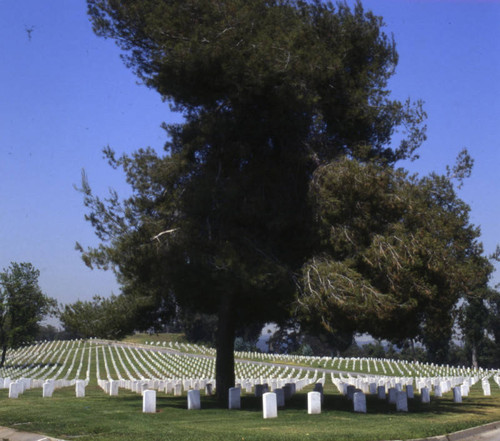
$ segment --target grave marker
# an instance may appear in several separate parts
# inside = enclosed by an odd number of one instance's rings
[[[263,419],[275,418],[278,416],[277,411],[277,404],[276,393],[272,392],[267,392],[262,395],[263,403]]]
[[[143,413],[156,413],[156,390],[144,390],[143,393]]]
[[[408,408],[407,395],[405,391],[397,391],[396,394],[396,410],[400,412],[408,412]]]
[[[241,389],[237,387],[234,387],[229,389],[229,409],[240,409],[241,407]]]
[[[426,387],[425,387],[421,389],[421,402],[424,403],[430,403],[430,396],[429,389]]]
[[[320,414],[321,412],[321,400],[322,394],[318,391],[312,391],[307,394],[308,402],[308,414]]]
[[[85,381],[83,380],[77,380],[75,383],[75,387],[76,397],[85,397]]]
[[[362,413],[366,413],[367,412],[366,401],[366,397],[364,393],[360,391],[359,392],[355,392],[353,395],[353,400],[354,412]]]
[[[187,399],[188,401],[188,410],[197,410],[201,409],[200,392],[199,390],[195,389],[188,391]]]

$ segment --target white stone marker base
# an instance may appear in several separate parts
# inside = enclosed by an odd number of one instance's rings
[[[263,401],[263,418],[266,419],[271,418],[275,418],[278,416],[277,407],[277,403],[276,394],[273,392],[267,392],[269,393],[264,393],[262,397]]]
[[[405,391],[397,391],[396,396],[396,410],[400,412],[408,412],[408,406],[407,395]]]
[[[147,390],[143,391],[143,413],[156,413],[156,391],[154,390]]]
[[[366,413],[367,411],[366,401],[366,397],[363,392],[355,392],[353,396],[353,400],[354,412],[362,413]]]
[[[83,380],[77,380],[75,384],[75,387],[76,397],[85,397],[85,381]]]
[[[241,407],[241,389],[237,387],[232,387],[234,388],[230,388],[228,393],[229,395],[229,401],[228,405],[229,409],[240,409]]]
[[[308,400],[308,414],[320,414],[321,412],[321,393],[318,391],[311,391],[313,392],[308,392],[307,396]]]
[[[197,410],[201,409],[200,392],[199,390],[189,390],[188,393],[187,397],[188,403],[188,410]]]

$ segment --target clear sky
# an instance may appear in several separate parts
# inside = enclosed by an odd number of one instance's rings
[[[97,194],[105,195],[109,186],[124,194],[128,191],[122,173],[111,169],[102,157],[102,148],[108,145],[120,153],[148,146],[161,150],[166,139],[160,123],[179,120],[156,93],[139,84],[133,74],[125,67],[113,42],[96,37],[92,31],[84,0],[0,0],[0,269],[7,268],[11,261],[30,262],[41,271],[40,284],[44,292],[63,303],[90,299],[94,294],[107,295],[120,292],[112,274],[86,268],[74,247],[76,240],[85,246],[98,244],[91,227],[84,219],[83,197],[73,188],[80,183],[81,170],[85,169],[92,187]],[[444,172],[446,164],[452,165],[461,148],[467,147],[475,160],[473,174],[458,194],[472,207],[471,221],[481,227],[485,252],[492,253],[500,241],[500,138],[497,133],[500,123],[500,1],[365,0],[364,7],[385,18],[385,33],[394,35],[400,57],[399,65],[390,86],[396,99],[423,99],[428,116],[428,139],[420,150],[421,159],[407,165],[410,170],[424,174],[431,171]],[[496,273],[493,283],[500,282],[500,276]]]

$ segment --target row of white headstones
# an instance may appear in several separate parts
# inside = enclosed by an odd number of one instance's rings
[[[178,372],[201,373],[213,372],[213,360],[122,347],[100,346],[95,346],[97,374],[100,386],[111,395],[116,395],[120,387],[129,389],[139,393],[146,397],[152,393],[144,394],[149,390],[163,390],[167,393],[182,394],[182,389],[188,392],[188,408],[197,408],[199,390],[205,388],[205,393],[210,394],[215,386],[215,381],[212,376],[184,378]],[[2,380],[1,386],[9,389],[9,396],[14,398],[28,388],[35,387],[43,387],[43,396],[51,396],[55,388],[76,385],[76,396],[85,396],[85,387],[89,381],[92,350],[88,348],[87,376],[85,380],[78,379],[83,366],[85,348],[78,350],[82,341],[63,344],[57,342],[31,351],[27,348],[14,354],[11,358],[9,365],[16,364],[20,367],[11,370],[14,374],[28,371],[32,374],[36,374],[36,379],[22,377],[12,382],[9,377]],[[255,388],[255,394],[263,397],[263,409],[274,409],[272,404],[264,405],[269,400],[275,399],[278,406],[281,400],[282,391],[287,384],[293,384],[297,390],[317,381],[317,371],[311,379],[308,372],[302,377],[284,375],[292,368],[261,366],[263,365],[245,363],[241,365],[241,371],[245,373],[257,372],[261,368],[261,375],[253,378],[238,378],[241,386],[230,392],[229,403],[235,402],[232,396],[240,396],[242,387],[249,393]],[[413,396],[413,378],[399,378],[382,376],[369,378],[363,375],[336,378],[332,375],[332,380],[339,390],[354,401],[354,411],[363,411],[362,396],[366,393],[377,393],[381,399],[382,389],[389,394],[389,402],[395,402],[398,410],[405,410],[402,391],[407,400]],[[421,392],[422,401],[426,402],[430,389],[434,387],[434,396],[453,390],[456,402],[467,396],[469,387],[479,380],[479,374],[471,377],[431,378],[421,378],[416,380],[416,386]],[[488,379],[494,374],[482,371],[482,382],[485,395],[490,395]],[[119,380],[113,380],[108,364],[108,356],[116,373],[125,372],[129,379],[122,378],[118,373]],[[99,349],[102,353],[106,374],[106,380],[101,378],[99,370]],[[74,380],[67,380],[78,358],[80,362]],[[313,414],[318,412],[318,404],[308,404],[308,408]],[[161,379],[176,371],[177,377],[169,380]],[[52,353],[53,363],[46,363],[48,353]],[[270,383],[271,392],[266,392],[263,383]],[[311,393],[311,403],[317,403],[316,395]],[[500,386],[500,378],[494,375],[494,379]],[[30,357],[30,364],[22,361]],[[129,368],[135,372],[135,376],[131,374]],[[231,408],[239,408],[234,403]],[[54,371],[53,377],[49,378]]]
[[[417,376],[460,376],[473,375],[477,373],[489,373],[494,371],[464,367],[455,367],[447,365],[437,365],[433,363],[412,362],[404,360],[383,359],[379,358],[341,357],[327,357],[264,353],[260,352],[248,352],[236,351],[235,358],[246,359],[278,363],[306,364],[310,366],[327,369],[350,371],[366,371],[384,375]],[[151,342],[145,342],[145,346],[167,348],[182,352],[197,353],[215,356],[215,349],[200,345],[189,343],[167,342]]]
[[[273,363],[286,363],[305,364],[326,369],[335,369],[349,371],[363,370],[392,375],[397,375],[422,376],[430,377],[435,376],[472,376],[478,374],[487,374],[495,371],[474,370],[470,368],[460,368],[430,364],[391,360],[368,358],[341,358],[293,356],[278,354],[268,354],[244,352],[237,352],[235,357],[261,361],[265,361]],[[52,356],[52,363],[67,369],[67,362],[71,352],[75,347],[79,348],[82,341],[59,342],[47,342],[34,346],[27,347],[15,353],[13,358],[32,357],[38,354],[38,362],[41,367],[45,362],[45,370],[49,365],[46,360],[52,355],[59,353],[58,359],[54,361]],[[179,349],[205,353],[213,351],[213,349],[191,344],[169,344],[173,347]],[[179,355],[181,361],[173,364],[172,368],[178,371],[179,365],[185,357]],[[70,368],[74,365],[77,356],[74,352]],[[18,372],[13,372],[13,376],[23,376]],[[213,370],[213,362],[205,362],[211,364]],[[9,364],[20,364],[13,362]]]
[[[453,392],[453,401],[457,403],[462,402],[462,397],[467,397],[471,386],[476,384],[480,379],[484,396],[491,396],[491,390],[489,378],[493,376],[495,382],[500,386],[500,376],[490,373],[481,377],[477,375],[468,377],[461,376],[451,377],[412,378],[414,377],[401,378],[395,377],[362,376],[354,377],[350,376],[337,378],[332,377],[332,381],[336,386],[340,393],[353,402],[354,411],[366,413],[366,394],[377,395],[379,399],[386,400],[390,403],[395,405],[397,411],[408,412],[408,399],[414,399],[414,380],[416,388],[420,393],[420,399],[422,403],[430,403],[431,391],[433,391],[435,397],[440,397],[449,392]]]

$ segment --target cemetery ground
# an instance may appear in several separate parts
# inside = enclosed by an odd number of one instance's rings
[[[278,409],[278,418],[262,419],[262,399],[242,390],[241,410],[221,409],[213,396],[207,396],[201,391],[201,410],[187,410],[186,391],[180,396],[157,391],[156,413],[142,413],[142,395],[120,387],[118,396],[109,396],[98,386],[97,377],[116,376],[118,370],[133,369],[133,350],[110,349],[104,345],[83,343],[78,349],[74,346],[59,358],[67,361],[67,373],[62,361],[50,367],[66,378],[85,377],[86,371],[89,382],[85,390],[85,397],[75,398],[75,385],[56,389],[51,398],[43,398],[40,388],[28,389],[16,399],[9,398],[9,389],[0,389],[0,426],[12,427],[21,431],[40,433],[67,440],[224,440],[356,440],[361,441],[407,439],[438,435],[500,420],[500,387],[491,379],[491,396],[484,396],[480,381],[471,387],[469,395],[460,403],[453,402],[453,395],[449,392],[440,397],[431,396],[431,403],[421,403],[420,394],[415,392],[415,398],[408,400],[408,412],[396,412],[394,405],[367,394],[367,413],[354,413],[352,402],[338,391],[327,373],[321,414],[311,415],[307,414],[307,393],[313,389],[312,383],[287,400],[285,408]],[[107,366],[104,355],[115,353],[114,367]],[[39,373],[43,372],[42,363],[34,364]],[[144,368],[136,365],[139,372]],[[102,355],[95,358],[94,353]],[[125,354],[130,354],[128,361]]]

